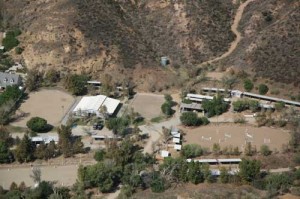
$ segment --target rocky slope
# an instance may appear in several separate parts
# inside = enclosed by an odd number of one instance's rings
[[[296,87],[300,88],[300,66],[299,68],[300,59],[300,2],[296,0],[266,0],[262,1],[255,1],[251,3],[246,8],[242,17],[239,28],[243,38],[234,52],[226,59],[221,61],[219,64],[224,66],[233,66],[247,70],[251,70],[255,75],[273,80],[274,81],[292,84]]]

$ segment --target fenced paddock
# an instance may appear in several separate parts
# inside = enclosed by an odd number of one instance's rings
[[[37,117],[35,116],[41,117],[47,120],[49,124],[54,125],[59,125],[62,118],[68,111],[70,107],[75,100],[73,96],[65,92],[59,90],[45,89],[35,92],[29,93],[28,99],[26,99],[24,103],[22,103],[20,108],[18,112],[22,112],[26,115],[11,124],[17,126],[26,127],[26,122],[32,117]]]
[[[183,129],[186,134],[184,138],[187,141],[183,144],[198,144],[204,147],[211,148],[214,143],[219,143],[222,148],[226,146],[238,146],[241,151],[247,142],[249,142],[259,150],[260,146],[265,144],[269,146],[271,150],[276,149],[280,151],[283,144],[287,144],[289,142],[290,136],[288,132],[284,130],[266,127],[260,127],[260,128],[248,126],[243,126],[232,124],[231,125],[227,124],[214,125],[210,125],[196,128],[192,129],[186,128]]]
[[[134,111],[140,113],[144,118],[149,120],[155,117],[158,117],[161,113],[161,106],[164,102],[164,96],[150,93],[137,93],[131,103],[130,107],[134,108]]]

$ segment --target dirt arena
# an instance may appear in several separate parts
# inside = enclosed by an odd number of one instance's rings
[[[57,186],[70,186],[72,185],[76,182],[77,176],[78,165],[67,165],[65,166],[44,166],[40,167],[41,171],[41,176],[42,180],[49,181],[58,181]],[[0,171],[0,178],[1,186],[5,188],[5,189],[9,189],[10,186],[12,182],[15,182],[19,185],[23,180],[27,186],[33,186],[34,184],[33,180],[29,177],[32,173],[32,168],[30,167],[25,167],[23,168],[1,168]]]
[[[134,98],[131,104],[131,107],[133,107],[135,111],[141,114],[144,118],[149,120],[160,115],[161,113],[161,106],[164,102],[164,95],[160,95],[148,93],[138,93]]]
[[[39,91],[30,93],[28,99],[21,105],[20,110],[26,114],[26,116],[22,118],[17,121],[12,123],[12,125],[17,126],[26,127],[26,122],[32,117],[38,116],[43,118],[47,120],[49,124],[54,125],[54,126],[59,124],[62,118],[67,112],[71,106],[74,101],[74,97],[62,91],[56,90],[41,90]]]
[[[219,143],[222,148],[226,146],[238,146],[240,150],[243,150],[246,140],[252,143],[253,146],[256,146],[257,150],[259,150],[261,145],[265,144],[269,146],[271,150],[277,149],[278,151],[282,151],[282,145],[289,143],[290,136],[288,132],[280,129],[271,128],[267,127],[260,127],[260,128],[244,125],[226,124],[214,125],[210,125],[201,127],[193,129],[183,128],[183,130],[186,134],[183,138],[187,141],[183,144],[198,144],[204,147],[211,149],[214,143]]]

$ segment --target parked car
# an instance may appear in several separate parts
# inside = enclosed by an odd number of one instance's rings
[[[102,130],[104,126],[102,125],[104,124],[98,123],[94,123],[93,125],[93,129],[96,130]]]

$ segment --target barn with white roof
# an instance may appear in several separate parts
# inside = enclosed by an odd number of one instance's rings
[[[81,99],[81,100],[74,109],[73,112],[74,115],[81,116],[87,116],[93,114],[98,115],[96,116],[101,117],[102,116],[101,111],[102,108],[105,107],[108,115],[113,115],[118,107],[120,103],[120,100],[110,98],[104,95],[99,95],[95,96],[86,96]]]

